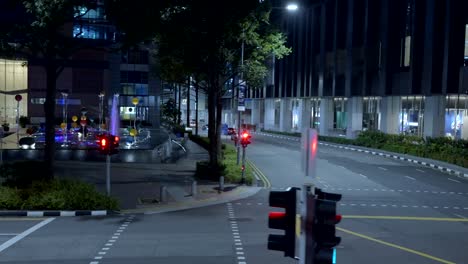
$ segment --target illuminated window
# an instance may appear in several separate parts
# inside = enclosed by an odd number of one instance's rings
[[[409,67],[411,63],[411,39],[413,28],[414,4],[414,0],[407,0],[407,4],[405,12],[406,19],[405,22],[405,26],[403,34],[404,34],[401,39],[401,50],[400,63],[400,67]]]
[[[407,36],[405,37],[404,50],[404,58],[403,65],[404,67],[408,67],[410,66],[411,52],[411,36]]]

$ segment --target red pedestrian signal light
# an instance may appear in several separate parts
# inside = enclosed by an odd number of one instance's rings
[[[107,142],[106,138],[102,138],[100,141],[101,148],[102,147],[106,147],[107,146]]]
[[[244,146],[244,148],[248,146],[251,142],[250,140],[251,136],[247,131],[243,131],[241,135],[241,139],[240,142],[242,146],[243,148]]]
[[[112,135],[108,134],[100,134],[102,135],[98,135],[98,139],[97,141],[98,145],[98,149],[101,154],[110,155],[118,153],[119,142],[120,138],[117,136]]]

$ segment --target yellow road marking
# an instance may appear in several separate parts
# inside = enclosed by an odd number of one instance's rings
[[[348,219],[372,219],[393,220],[405,220],[426,221],[439,221],[460,222],[468,222],[468,219],[458,218],[447,218],[427,217],[420,217],[400,216],[375,216],[355,215],[344,215],[341,217]]]
[[[418,251],[401,246],[381,240],[377,239],[358,233],[345,229],[337,227],[336,229],[343,232],[356,236],[372,241],[378,243],[391,247],[395,248],[414,254],[439,262],[449,264],[456,264],[453,262],[451,262],[431,255]]]
[[[46,219],[49,217],[0,217],[0,221],[41,221]]]
[[[247,160],[248,163],[258,175],[264,182],[265,186],[265,188],[269,188],[271,187],[271,183],[267,177],[262,173],[258,167],[249,160]]]

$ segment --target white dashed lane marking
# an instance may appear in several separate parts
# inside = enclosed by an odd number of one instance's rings
[[[407,178],[411,180],[417,180],[414,178],[409,176],[405,176],[405,178]]]
[[[462,183],[459,181],[454,179],[448,178],[448,180],[459,183]]]
[[[246,259],[242,245],[242,242],[237,223],[235,216],[234,210],[232,206],[234,204],[230,203],[226,203],[228,211],[234,243],[234,247],[236,260],[237,264],[247,264]],[[253,203],[248,203],[246,204],[250,206],[253,205],[261,205],[264,203],[251,204]],[[236,203],[236,205],[242,205],[242,203]]]
[[[95,260],[102,260],[104,255],[108,254],[107,253],[118,239],[122,233],[128,226],[133,220],[135,216],[133,215],[129,215],[123,224],[119,226],[118,230],[117,230],[105,244],[105,246],[101,248],[101,249],[94,258],[94,261],[89,262],[89,264],[99,264],[100,262]]]

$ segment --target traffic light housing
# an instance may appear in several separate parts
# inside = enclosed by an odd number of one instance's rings
[[[110,155],[117,154],[119,150],[118,151],[119,146],[120,138],[117,136],[109,134],[100,134],[102,135],[98,135],[97,144],[98,142],[98,149],[100,153],[106,155]]]
[[[285,257],[295,258],[295,247],[296,237],[295,233],[296,227],[296,215],[297,197],[296,192],[298,188],[290,188],[286,191],[270,191],[269,200],[269,205],[273,207],[284,208],[286,212],[270,212],[268,218],[268,227],[270,228],[284,230],[284,235],[270,234],[268,237],[268,249],[270,250],[283,251]]]
[[[243,148],[244,146],[244,148],[248,146],[251,142],[250,140],[252,136],[246,131],[245,130],[241,133],[240,137],[241,136],[240,142],[242,146]]]
[[[314,264],[331,264],[335,263],[335,247],[341,242],[341,238],[336,236],[336,229],[335,225],[341,221],[341,215],[337,214],[336,207],[337,209],[337,202],[341,200],[341,194],[329,193],[323,192],[320,188],[315,188],[315,194],[316,196],[314,208],[314,218],[312,224],[312,234],[315,246],[314,247]]]

